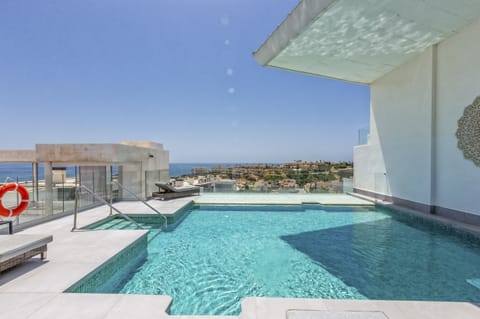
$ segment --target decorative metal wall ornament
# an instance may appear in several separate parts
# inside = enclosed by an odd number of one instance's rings
[[[458,141],[458,148],[462,150],[465,158],[473,161],[475,165],[480,166],[480,96],[478,96],[471,105],[468,105],[465,109],[463,114],[458,121],[458,127],[456,134]]]

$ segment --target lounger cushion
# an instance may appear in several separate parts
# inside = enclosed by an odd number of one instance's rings
[[[186,192],[198,192],[200,191],[200,187],[196,186],[192,186],[174,187],[173,186],[166,184],[157,182],[155,185],[165,192],[179,193]]]
[[[38,248],[45,245],[50,242],[52,242],[53,238],[51,235],[37,235],[17,234],[12,235],[0,235],[0,262],[3,262],[33,249]]]

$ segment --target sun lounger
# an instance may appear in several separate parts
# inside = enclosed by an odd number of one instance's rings
[[[0,225],[4,225],[8,224],[9,234],[13,234],[13,222],[11,220],[7,221],[3,220],[0,220]]]
[[[170,185],[158,182],[154,184],[159,188],[159,192],[153,192],[152,197],[164,200],[166,199],[170,199],[199,194],[200,192],[200,187],[194,186],[178,187],[174,187]]]
[[[16,234],[12,235],[0,235],[0,272],[17,265],[40,253],[41,259],[46,258],[47,244],[54,239],[51,235],[46,236],[44,235],[33,235]]]

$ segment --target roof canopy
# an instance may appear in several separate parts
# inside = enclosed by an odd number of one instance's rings
[[[315,0],[302,0],[299,4],[254,54],[255,59],[262,65],[359,83],[369,84],[431,46],[449,37],[476,20],[480,15],[480,1],[476,0]]]
[[[168,166],[168,151],[164,150],[162,144],[147,141],[139,142],[126,141],[118,144],[36,144],[35,150],[0,150],[0,163],[32,163],[51,162],[55,164],[82,165],[114,165],[128,163],[139,163],[147,159],[156,159],[165,161],[164,165]]]

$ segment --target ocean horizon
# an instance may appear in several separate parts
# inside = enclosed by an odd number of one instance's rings
[[[20,181],[32,181],[32,165],[29,163],[0,163],[0,183],[6,182],[7,178]],[[169,171],[170,177],[176,177],[192,173],[192,168],[197,167],[203,167],[209,169],[215,166],[221,166],[232,167],[238,165],[251,165],[251,163],[218,163],[213,162],[209,163],[169,163]],[[75,177],[75,166],[66,166],[67,170],[67,177]],[[43,166],[40,162],[39,167],[39,180],[44,179]]]

